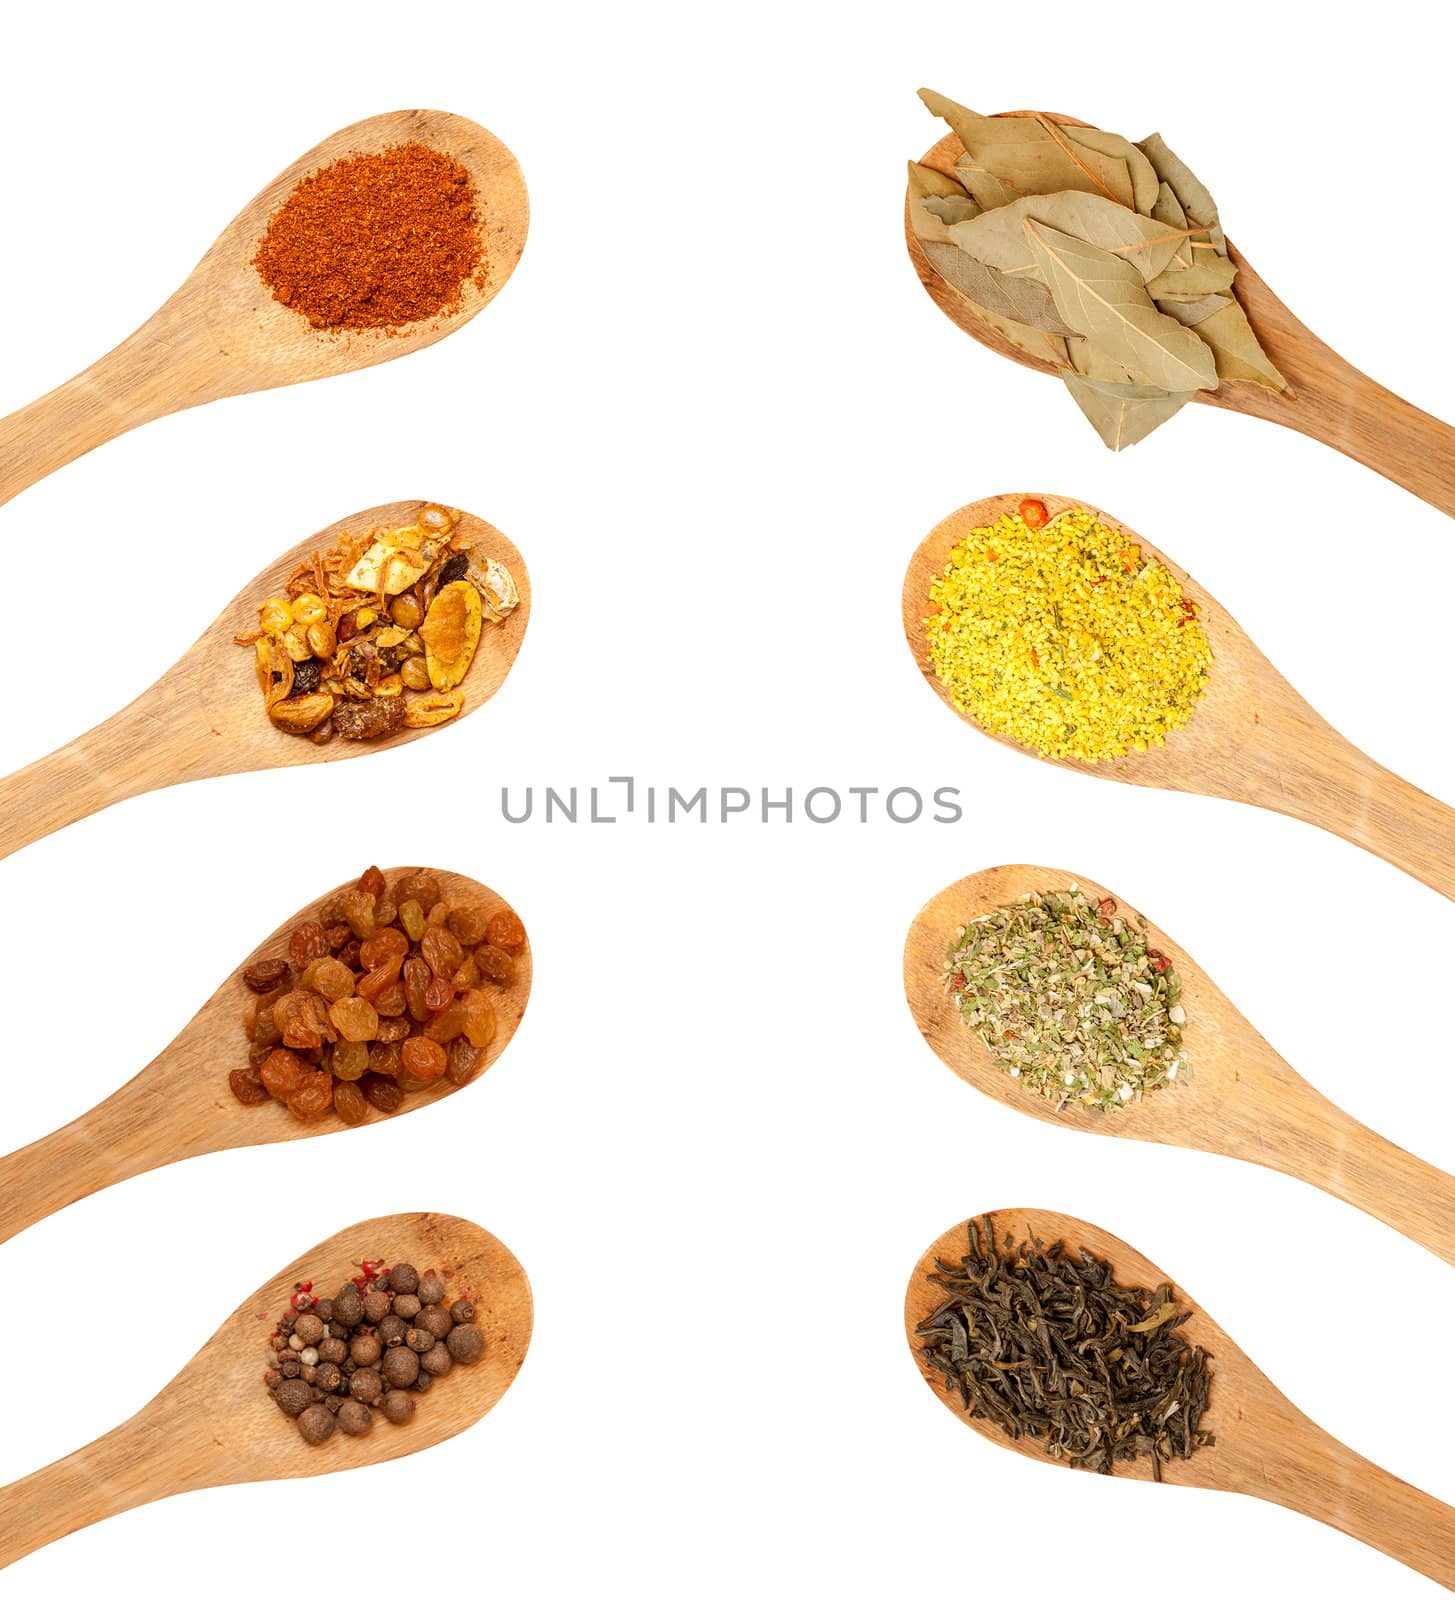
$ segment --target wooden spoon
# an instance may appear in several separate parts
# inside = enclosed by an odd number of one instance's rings
[[[1126,918],[1141,915],[1113,892],[1083,876],[1036,865],[1009,865],[974,873],[943,890],[920,910],[907,935],[904,956],[905,995],[921,1035],[945,1064],[972,1086],[1016,1111],[1072,1131],[1129,1138],[1232,1156],[1288,1174],[1358,1207],[1455,1265],[1455,1179],[1377,1135],[1319,1094],[1279,1056],[1181,946],[1148,921],[1148,944],[1168,957],[1182,980],[1188,1078],[1105,1114],[1069,1104],[1060,1111],[1011,1077],[965,1022],[944,989],[945,953],[968,922],[1033,892],[1062,891],[1076,883],[1092,900],[1115,899]]]
[[[525,1359],[533,1322],[532,1296],[524,1270],[508,1249],[485,1230],[456,1216],[407,1212],[361,1222],[325,1240],[282,1270],[247,1299],[164,1389],[132,1418],[80,1450],[0,1490],[0,1567],[70,1533],[135,1507],[199,1488],[325,1474],[395,1459],[440,1443],[476,1424],[505,1394]],[[378,1416],[367,1435],[334,1437],[311,1447],[271,1401],[262,1381],[268,1336],[301,1280],[333,1287],[356,1275],[361,1260],[380,1258],[446,1271],[452,1297],[468,1290],[477,1307],[475,1324],[486,1337],[486,1353],[474,1366],[457,1365],[431,1386],[408,1423],[395,1426]]]
[[[379,526],[409,526],[428,502],[413,499],[363,510],[300,542],[245,586],[179,661],[129,706],[61,749],[0,781],[0,857],[127,797],[201,778],[268,768],[346,759],[397,746],[436,730],[406,729],[384,739],[359,741],[336,737],[321,746],[300,735],[281,732],[270,723],[256,681],[251,651],[237,646],[235,636],[257,630],[258,608],[271,595],[283,593],[287,576],[311,552],[329,546],[341,532],[359,535]],[[472,667],[461,685],[466,700],[456,723],[490,700],[509,673],[524,636],[530,610],[530,583],[524,560],[511,542],[490,524],[464,513],[456,531],[473,534],[478,547],[507,566],[519,589],[519,604],[500,624],[484,627]]]
[[[1455,811],[1375,763],[1321,719],[1274,668],[1217,601],[1146,540],[1087,503],[1062,496],[1036,494],[1052,515],[1080,506],[1140,545],[1144,553],[1165,565],[1196,605],[1215,657],[1204,694],[1186,725],[1170,733],[1164,746],[1098,763],[1048,758],[1050,764],[1125,783],[1235,799],[1310,822],[1372,852],[1455,900]],[[902,595],[903,628],[915,661],[932,689],[963,720],[980,727],[956,708],[930,667],[925,622],[931,582],[942,575],[954,545],[974,528],[990,525],[1019,504],[1022,495],[1006,494],[977,501],[944,519],[917,548],[908,567]],[[1013,741],[990,734],[1012,748],[1034,754]]]
[[[299,1121],[279,1103],[243,1106],[229,1090],[229,1071],[247,1065],[247,1044],[242,1025],[243,1010],[254,995],[241,980],[242,970],[258,961],[287,957],[290,933],[353,882],[338,886],[301,909],[240,962],[177,1037],[152,1062],[115,1093],[66,1126],[0,1160],[0,1243],[72,1202],[138,1174],[209,1152],[350,1131],[332,1110],[310,1121]],[[514,958],[514,979],[508,987],[487,986],[497,1015],[497,1030],[473,1082],[478,1081],[509,1044],[525,1011],[533,978],[529,948]],[[459,874],[434,869],[446,900],[478,905],[491,914],[512,909],[495,891]],[[457,1089],[444,1077],[436,1083],[412,1089],[394,1117],[430,1106]],[[388,1118],[371,1106],[363,1127]],[[385,869],[390,883],[405,869]]]
[[[373,117],[335,132],[296,161],[244,207],[181,286],[145,324],[102,359],[57,389],[0,422],[0,504],[99,444],[156,418],[221,398],[353,371],[411,353],[456,331],[495,297],[521,257],[529,220],[524,181],[514,156],[492,133],[464,118],[440,111],[404,110]],[[413,140],[457,159],[471,174],[479,197],[487,259],[482,283],[466,283],[458,310],[393,331],[370,330],[335,333],[313,329],[305,317],[278,302],[250,263],[268,222],[299,180],[345,156],[370,153]]]
[[[1238,268],[1235,291],[1264,349],[1289,385],[1281,394],[1247,381],[1223,381],[1212,391],[1198,391],[1193,399],[1205,404],[1246,414],[1286,426],[1335,449],[1388,478],[1446,514],[1455,516],[1455,430],[1376,383],[1319,340],[1272,292],[1231,242],[1228,255]],[[908,196],[904,220],[909,254],[921,282],[934,301],[957,326],[994,351],[1032,369],[1059,377],[1060,368],[1024,352],[991,327],[933,270],[913,230]],[[953,132],[935,143],[921,163],[950,175],[964,148]],[[1074,118],[1048,113],[1054,121],[1070,126],[1090,126]]]
[[[1455,1590],[1455,1509],[1416,1489],[1356,1454],[1300,1413],[1213,1320],[1183,1290],[1173,1285],[1176,1297],[1192,1314],[1179,1332],[1214,1357],[1206,1426],[1217,1442],[1161,1466],[1163,1482],[1244,1493],[1285,1506],[1359,1539],[1446,1587]],[[944,1392],[943,1379],[918,1360],[922,1343],[914,1331],[947,1297],[927,1276],[939,1260],[957,1266],[967,1252],[968,1223],[960,1223],[936,1240],[918,1261],[906,1294],[905,1323],[910,1346],[932,1391],[962,1421],[993,1443],[1033,1459],[1059,1466],[1033,1439],[1013,1440],[991,1421],[967,1414],[956,1394]],[[1076,1218],[1037,1210],[1004,1210],[992,1214],[996,1243],[1010,1233],[1016,1246],[1026,1237],[1088,1250],[1112,1264],[1118,1282],[1152,1288],[1170,1281],[1167,1274],[1118,1238]],[[1116,1466],[1116,1475],[1151,1481],[1151,1460],[1142,1457]]]

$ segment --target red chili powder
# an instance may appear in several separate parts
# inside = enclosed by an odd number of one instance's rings
[[[450,156],[411,141],[372,154],[345,157],[301,180],[271,219],[252,263],[279,302],[302,315],[317,329],[396,329],[458,310],[466,283],[485,281],[486,258],[475,186],[467,169]]]

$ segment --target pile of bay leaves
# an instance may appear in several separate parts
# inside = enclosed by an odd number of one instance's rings
[[[1113,450],[1136,443],[1177,412],[1198,390],[1213,390],[1223,381],[1248,381],[1281,391],[1286,383],[1264,352],[1234,292],[1235,271],[1210,193],[1156,133],[1138,144],[1095,128],[1063,126],[1042,115],[983,116],[926,89],[921,100],[951,126],[965,150],[950,173],[910,163],[910,208],[913,230],[932,268],[983,321],[1025,352],[1056,366],[1084,413]]]

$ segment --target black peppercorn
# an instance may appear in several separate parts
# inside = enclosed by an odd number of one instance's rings
[[[468,1297],[462,1296],[450,1305],[449,1312],[453,1323],[457,1325],[473,1322],[476,1314],[474,1305]]]
[[[346,1434],[356,1436],[368,1433],[372,1424],[372,1414],[368,1407],[353,1398],[343,1401],[337,1414],[338,1427]]]
[[[415,1381],[420,1369],[418,1356],[406,1347],[396,1346],[385,1352],[382,1364],[383,1379],[394,1388],[408,1388]]]
[[[395,1295],[392,1309],[394,1315],[408,1322],[415,1318],[421,1309],[422,1303],[413,1293],[400,1293]]]
[[[313,1393],[310,1387],[299,1378],[285,1378],[280,1384],[275,1394],[275,1398],[280,1408],[289,1416],[298,1416],[313,1402]]]
[[[350,1334],[350,1329],[335,1319],[327,1324],[326,1333],[328,1338],[338,1340],[347,1340]]]
[[[420,1274],[412,1264],[402,1262],[390,1267],[390,1279],[391,1285],[396,1294],[413,1294],[420,1281]]]
[[[280,1370],[283,1377],[289,1379],[299,1378],[302,1368],[300,1363],[296,1360],[288,1360],[282,1363]]]
[[[402,1389],[395,1389],[386,1396],[381,1407],[387,1420],[395,1424],[401,1424],[409,1420],[415,1409],[413,1397]]]
[[[442,1376],[449,1372],[453,1364],[453,1360],[445,1343],[438,1342],[420,1356],[421,1368],[433,1376]]]
[[[464,1365],[471,1365],[480,1360],[485,1348],[485,1340],[479,1329],[469,1324],[462,1324],[453,1328],[446,1341],[448,1349],[454,1360]]]
[[[446,1291],[443,1281],[435,1270],[431,1269],[420,1278],[415,1292],[423,1304],[428,1305],[438,1304],[444,1299]]]
[[[335,1420],[333,1414],[323,1405],[314,1404],[309,1406],[298,1417],[299,1430],[305,1441],[311,1445],[321,1444],[331,1437],[335,1429]]]

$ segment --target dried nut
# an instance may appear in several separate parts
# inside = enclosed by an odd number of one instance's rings
[[[399,676],[405,688],[417,691],[430,688],[430,680],[427,665],[421,656],[411,656],[402,663]]]
[[[259,610],[259,623],[263,633],[271,635],[282,634],[292,625],[295,619],[291,605],[286,598],[276,597],[266,601]]]
[[[460,514],[456,511],[437,504],[431,504],[422,509],[418,518],[418,526],[430,533],[438,535],[449,531],[460,521]]]
[[[312,653],[322,659],[328,659],[332,657],[337,647],[336,631],[325,621],[320,621],[308,626],[307,639]]]
[[[400,674],[396,673],[381,678],[374,688],[374,694],[376,698],[393,698],[399,696],[403,689],[403,681]]]
[[[327,606],[317,594],[306,593],[297,597],[292,603],[292,612],[293,622],[307,627],[322,620],[327,615]]]
[[[279,702],[270,707],[269,714],[275,724],[286,731],[304,733],[311,732],[333,713],[336,699],[330,694],[321,692]]]
[[[419,630],[426,648],[426,659],[431,683],[437,690],[447,690],[460,683],[468,671],[479,640],[482,624],[482,606],[480,594],[469,581],[460,580],[445,585],[435,597]]]
[[[295,624],[282,636],[282,642],[290,658],[296,663],[310,659],[313,653],[308,642],[306,627]]]
[[[462,691],[455,689],[446,692],[421,694],[412,699],[405,708],[404,722],[407,727],[414,728],[432,727],[448,721],[458,715],[463,706],[464,698]]]

